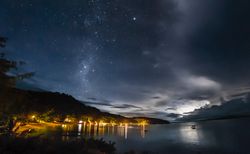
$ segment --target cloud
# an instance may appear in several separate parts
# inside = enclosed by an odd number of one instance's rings
[[[188,115],[183,117],[178,120],[200,120],[211,119],[222,118],[232,116],[249,116],[250,114],[250,98],[249,100],[250,93],[246,94],[241,94],[245,97],[238,98],[234,98],[231,100],[224,102],[220,105],[207,106],[199,108],[194,111],[187,114]]]
[[[166,106],[168,104],[167,100],[163,100],[159,101],[155,103],[155,107],[159,107]]]
[[[181,102],[176,109],[177,113],[182,114],[188,113],[189,112],[193,112],[195,110],[210,104],[211,103],[207,100],[198,101],[194,100],[185,100],[187,101],[183,100],[185,101],[182,100],[182,104]]]
[[[96,106],[104,106],[113,107],[113,105],[108,103],[92,102],[84,102],[84,104],[86,104]]]
[[[189,77],[182,78],[182,82],[185,84],[187,85],[185,86],[192,88],[190,89],[206,90],[220,90],[221,87],[220,84],[206,77],[202,76],[187,76]]]
[[[169,111],[175,111],[177,109],[172,107],[168,107],[164,110]]]
[[[158,96],[155,96],[151,98],[155,99],[160,99],[162,97]]]
[[[136,24],[129,24],[121,25],[117,30],[115,26],[119,25],[120,21],[112,21],[112,27],[115,31],[119,31],[117,36],[121,43],[117,45],[111,45],[102,53],[108,53],[106,56],[111,58],[115,65],[106,67],[105,63],[100,63],[101,70],[98,75],[103,77],[92,84],[96,91],[101,91],[103,97],[111,100],[116,104],[121,104],[111,108],[110,111],[123,114],[144,114],[161,117],[173,114],[179,115],[188,113],[203,107],[220,104],[222,95],[226,100],[231,98],[225,96],[230,90],[245,85],[250,75],[248,69],[250,59],[250,55],[247,51],[249,47],[249,41],[250,35],[247,30],[250,22],[246,20],[250,13],[247,2],[236,2],[232,0],[225,0],[219,1],[215,0],[207,1],[203,1],[191,0],[187,2],[184,0],[156,2],[151,2],[147,1],[140,7],[140,2],[131,3],[126,1],[121,3],[125,9],[128,8],[135,11],[133,15],[137,18]],[[241,11],[237,9],[241,7],[245,14]],[[105,35],[108,39],[111,35]],[[140,106],[140,109],[132,106]],[[122,28],[126,34],[121,31]],[[234,4],[239,7],[234,7]]]
[[[250,56],[249,52],[250,46],[250,19],[250,2],[245,0],[211,0],[207,1],[191,0],[167,0],[159,1],[155,0],[123,1],[88,1],[92,5],[77,5],[78,9],[75,9],[76,5],[86,3],[80,0],[62,3],[57,0],[51,1],[35,2],[31,8],[28,1],[23,2],[21,7],[18,1],[4,0],[0,8],[5,13],[0,13],[1,32],[13,37],[11,49],[14,49],[13,53],[14,57],[20,57],[29,62],[37,73],[36,77],[38,86],[42,85],[42,89],[68,93],[82,100],[89,100],[90,104],[107,111],[124,114],[147,114],[166,118],[167,114],[171,117],[198,109],[208,105],[221,104],[221,101],[226,102],[234,97],[242,97],[234,92],[240,87],[249,86],[250,70]],[[83,64],[88,66],[83,70]],[[22,30],[29,30],[28,34]],[[52,4],[45,7],[47,3]],[[135,16],[137,20],[132,20]]]
[[[122,105],[118,104],[120,105],[112,105],[112,108],[125,109],[129,109],[133,108],[137,109],[141,109],[142,108],[134,105],[126,104],[120,104]]]
[[[185,10],[187,21],[182,21],[188,25],[183,27],[184,38],[186,38],[186,55],[189,60],[188,65],[194,74],[198,74],[202,76],[207,76],[221,83],[237,86],[240,82],[245,81],[249,78],[250,74],[246,66],[249,66],[250,62],[249,63],[250,56],[248,52],[250,33],[247,28],[250,24],[249,20],[246,20],[250,14],[249,7],[250,1],[241,1],[225,0],[219,1],[213,0],[206,2],[192,0],[185,4]]]
[[[175,119],[178,118],[182,117],[184,115],[180,114],[170,113],[165,115],[167,116],[166,117]]]

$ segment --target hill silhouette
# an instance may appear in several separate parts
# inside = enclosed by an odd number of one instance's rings
[[[77,119],[83,116],[91,117],[93,119],[105,119],[106,121],[127,122],[135,122],[138,118],[129,118],[122,116],[101,111],[95,107],[87,106],[84,102],[77,100],[73,97],[69,95],[62,93],[54,92],[38,91],[20,90],[22,89],[12,88],[7,91],[3,92],[0,96],[0,110],[3,114],[14,115],[26,115],[35,113],[38,114],[43,114],[48,113],[52,116],[56,117],[60,117],[56,120],[61,121],[69,115]],[[166,124],[170,122],[158,119],[142,117],[139,117],[139,119],[143,119],[147,120],[150,124]]]

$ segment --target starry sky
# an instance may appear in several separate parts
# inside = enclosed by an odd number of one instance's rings
[[[231,99],[242,98],[249,92],[250,62],[250,2],[246,0],[212,0],[206,1],[194,0],[65,0],[0,0],[0,35],[9,38],[6,49],[8,58],[26,61],[26,65],[21,67],[19,71],[35,71],[35,76],[31,79],[24,81],[26,86],[34,87],[50,91],[56,91],[70,94],[76,98],[102,110],[129,116],[148,116],[166,119],[173,119],[189,115],[200,110],[208,109],[215,104],[223,108]],[[242,103],[233,103],[239,106]],[[237,106],[238,111],[242,110]]]

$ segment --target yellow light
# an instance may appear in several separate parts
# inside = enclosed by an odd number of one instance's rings
[[[111,125],[114,126],[117,124],[115,122],[111,122]]]
[[[139,121],[138,125],[148,125],[148,122],[145,120],[144,120],[140,122]]]
[[[92,123],[88,118],[88,122],[91,126],[92,124]]]
[[[35,117],[35,115],[33,115],[32,118],[33,120]]]
[[[109,123],[106,123],[101,120],[99,123],[100,126],[105,126]]]
[[[68,122],[69,122],[73,121],[69,118],[65,118],[65,120],[63,121]]]
[[[102,123],[103,126],[106,126],[108,124],[106,123]]]

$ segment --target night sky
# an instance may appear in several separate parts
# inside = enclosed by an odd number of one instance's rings
[[[102,110],[129,116],[149,116],[170,119],[184,116],[196,109],[205,108],[225,103],[236,96],[240,97],[250,91],[250,69],[250,0],[209,0],[205,1],[197,0],[63,0],[0,0],[0,35],[9,38],[6,49],[8,58],[26,61],[26,65],[20,68],[20,71],[31,71],[36,73],[33,78],[25,81],[22,85],[39,88],[44,90],[61,92],[69,94]],[[242,110],[237,106],[238,111]]]

